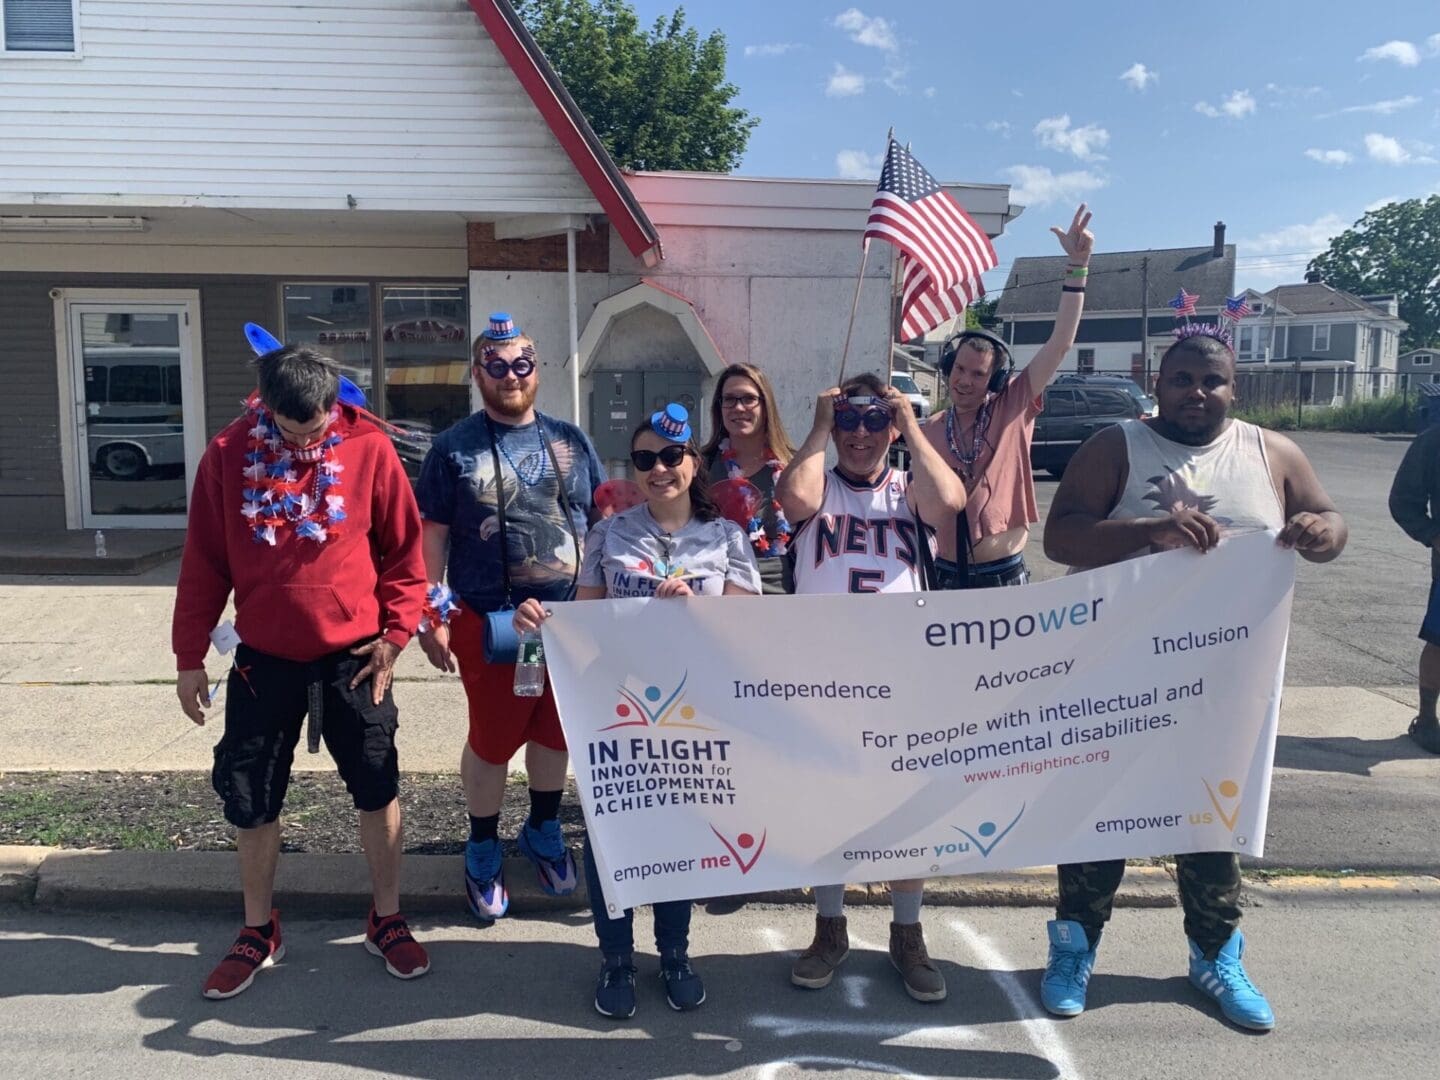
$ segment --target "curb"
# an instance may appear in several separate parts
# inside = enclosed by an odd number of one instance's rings
[[[233,911],[239,899],[238,856],[232,852],[150,852],[59,849],[0,845],[0,903],[32,905],[48,909],[151,909]],[[327,914],[368,905],[371,887],[363,855],[288,854],[280,859],[276,882],[276,905],[298,913]],[[1242,903],[1259,905],[1269,900],[1332,899],[1372,896],[1440,899],[1440,876],[1280,876],[1248,875]],[[965,906],[1051,907],[1055,901],[1054,868],[1038,868],[1022,871],[936,879],[927,884],[925,899],[930,907]],[[458,856],[405,855],[402,871],[404,909],[411,913],[467,915]],[[518,913],[574,911],[588,908],[584,886],[565,898],[543,894],[529,863],[521,857],[507,858],[504,868],[514,910]],[[1114,903],[1121,907],[1174,907],[1179,905],[1172,872],[1165,867],[1130,867]],[[791,890],[698,900],[717,912],[743,904],[809,905],[809,890]],[[888,888],[878,884],[847,886],[846,899],[853,907],[889,903]]]

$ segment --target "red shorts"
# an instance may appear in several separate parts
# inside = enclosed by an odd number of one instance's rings
[[[513,691],[515,665],[486,663],[483,651],[485,620],[462,602],[449,622],[451,651],[457,661],[468,704],[469,726],[468,745],[482,761],[503,766],[526,744],[532,742],[551,750],[566,751],[566,745],[548,675],[543,695],[537,698],[516,696]]]

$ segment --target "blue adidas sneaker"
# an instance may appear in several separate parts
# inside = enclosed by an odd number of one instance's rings
[[[491,839],[483,841],[467,841],[465,849],[465,882],[468,906],[477,919],[489,922],[504,916],[508,912],[509,897],[505,886],[500,846],[498,840]]]
[[[660,975],[664,983],[668,1005],[678,1011],[686,1011],[697,1008],[705,1001],[706,997],[703,981],[692,968],[686,948],[669,948],[661,951]]]
[[[519,850],[535,866],[540,887],[549,896],[564,896],[575,892],[578,881],[574,857],[565,843],[558,820],[553,819],[543,822],[538,829],[532,826],[528,818],[515,839]]]
[[[1189,980],[1193,986],[1219,1003],[1225,1017],[1235,1024],[1252,1030],[1267,1031],[1273,1029],[1275,1021],[1273,1011],[1264,995],[1250,980],[1243,966],[1244,936],[1236,929],[1213,961],[1205,960],[1203,952],[1193,940],[1189,940]]]
[[[1069,920],[1051,920],[1047,926],[1050,944],[1046,969],[1041,982],[1041,1001],[1046,1010],[1055,1015],[1066,1017],[1078,1015],[1085,1010],[1088,984],[1096,957],[1096,949],[1090,945],[1084,928],[1077,922]]]
[[[627,1019],[633,1016],[636,1010],[636,971],[631,954],[605,955],[599,975],[594,1001],[595,1010],[601,1015],[615,1019]]]

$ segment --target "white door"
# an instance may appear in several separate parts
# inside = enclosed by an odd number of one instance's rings
[[[77,496],[80,527],[184,528],[188,494],[204,443],[203,394],[198,343],[198,299],[149,298],[141,291],[119,300],[74,299],[64,302],[73,400],[73,491]]]

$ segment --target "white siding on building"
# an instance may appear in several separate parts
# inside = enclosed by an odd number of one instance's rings
[[[600,207],[465,0],[85,0],[80,5],[83,60],[0,57],[0,204],[200,205],[267,208],[344,208],[352,195],[361,209],[446,210],[489,213],[594,213]]]

